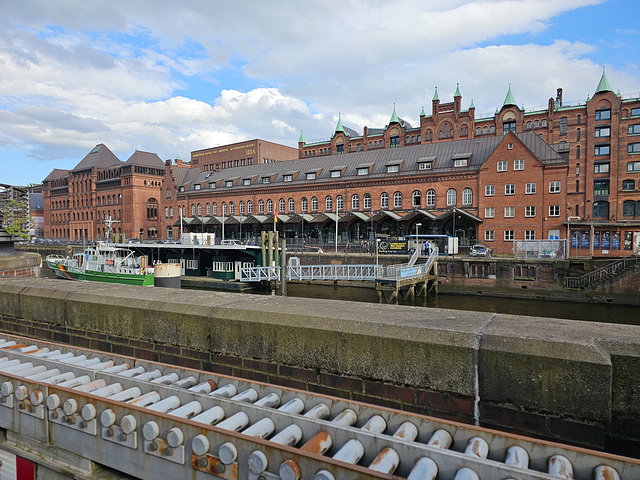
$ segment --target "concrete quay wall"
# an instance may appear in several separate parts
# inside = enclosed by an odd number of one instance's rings
[[[402,306],[188,290],[176,290],[43,279],[0,279],[0,330],[83,347],[226,374],[469,423],[598,449],[629,456],[640,457],[640,327]]]

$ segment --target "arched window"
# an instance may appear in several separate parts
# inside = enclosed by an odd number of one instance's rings
[[[201,204],[198,204],[197,207],[197,213],[198,211],[197,215],[200,216],[202,215],[202,208]]]
[[[483,134],[487,134],[488,133],[488,129],[485,125],[485,127],[483,127],[482,132]]]
[[[251,200],[250,199],[247,203],[247,212],[250,216],[253,212],[253,204]]]
[[[147,218],[149,219],[153,219],[157,218],[158,214],[158,203],[156,199],[154,198],[149,198],[147,202]]]
[[[171,188],[168,187],[166,190],[166,198],[169,199],[171,198]]]
[[[332,197],[331,196],[327,196],[325,199],[325,210],[327,211],[331,211],[333,207]]]
[[[244,201],[240,201],[239,205],[240,211],[240,215],[245,215],[245,203]]]
[[[234,216],[235,210],[234,202],[229,202],[229,214]]]
[[[262,214],[263,214],[265,210],[264,209],[264,202],[263,200],[259,200],[259,213]]]
[[[273,201],[270,199],[268,199],[267,204],[267,213],[273,213]]]
[[[278,209],[280,213],[284,213],[286,211],[285,208],[286,208],[285,204],[285,200],[281,198],[279,201],[279,205]]]
[[[311,210],[314,211],[318,211],[318,201],[317,197],[313,196],[311,200]]]
[[[532,127],[532,123],[531,121],[527,121],[526,124],[526,129],[531,129]]]
[[[357,194],[353,194],[355,195],[352,195],[352,204],[351,209],[356,211],[359,210],[360,206],[360,202],[359,197]]]
[[[426,196],[426,206],[429,207],[435,207],[436,203],[436,194],[435,190],[432,189],[427,191]]]
[[[381,194],[380,201],[380,207],[383,208],[389,208],[389,197],[388,193],[385,192]]]
[[[495,133],[495,126],[491,125],[489,128],[489,133],[491,134]]]
[[[412,194],[412,206],[415,208],[419,208],[421,205],[421,192],[416,190]]]
[[[191,207],[191,216],[195,216],[196,214],[196,208],[195,204],[192,204]]]
[[[295,202],[293,198],[289,198],[288,201],[288,211],[291,212],[295,212]]]
[[[457,194],[455,189],[449,189],[447,192],[447,206],[456,206]]]
[[[340,211],[344,210],[344,203],[342,195],[338,195],[336,198],[336,211]]]
[[[476,135],[481,135],[481,127],[477,127],[476,130]]]
[[[211,206],[208,202],[206,205],[206,215],[209,216],[211,215]]]
[[[218,214],[218,211],[217,204],[215,201],[212,205],[212,211],[214,216]]]
[[[364,208],[367,209],[371,209],[372,207],[372,198],[370,194],[368,193],[367,192],[364,196]]]
[[[308,211],[308,201],[306,197],[303,197],[301,200],[301,208],[303,213]]]
[[[166,219],[169,215],[169,207],[165,207],[165,217]]]
[[[222,216],[226,216],[227,214],[227,206],[226,202],[223,202],[222,205]]]
[[[170,217],[173,218],[174,214],[173,207],[170,207]]]
[[[400,192],[395,192],[394,195],[394,208],[402,208],[402,193]]]
[[[593,203],[593,218],[609,218],[609,202],[605,201],[599,201]]]
[[[540,124],[538,120],[535,120],[534,123],[534,128],[539,128]]]
[[[464,188],[463,193],[462,204],[467,206],[472,204],[472,190],[469,188]]]
[[[542,128],[543,127],[547,127],[547,120],[545,119],[543,119],[541,123]]]

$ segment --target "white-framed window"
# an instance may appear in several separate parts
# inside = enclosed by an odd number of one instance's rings
[[[495,218],[495,207],[485,207],[485,218]]]
[[[301,200],[301,208],[302,212],[307,212],[308,210],[308,201],[306,197],[303,197]]]
[[[278,203],[278,209],[280,213],[284,213],[285,211],[285,200],[281,198]]]
[[[469,188],[465,188],[463,191],[462,204],[465,205],[471,205],[472,203],[472,190]]]
[[[515,195],[515,184],[506,184],[505,187],[505,195]]]
[[[506,172],[508,167],[508,162],[505,160],[501,161],[498,161],[497,164],[497,171],[500,172]]]
[[[226,181],[225,182],[225,187],[231,187],[233,186],[233,182],[232,180],[228,180]]]
[[[513,143],[508,143],[508,145],[507,145],[509,150],[512,150],[513,148]]]
[[[601,127],[596,127],[595,130],[595,138],[599,138],[610,137],[611,135],[611,130],[610,126],[603,126]]]
[[[494,230],[485,230],[484,235],[484,240],[487,241],[494,241],[495,237],[495,233]]]
[[[291,212],[295,212],[295,202],[293,198],[289,198],[288,203],[288,211]]]
[[[399,170],[399,166],[398,164],[394,164],[392,165],[387,165],[386,171],[388,172],[386,173],[397,173]]]
[[[218,213],[217,203],[214,202],[212,205],[213,213],[213,215],[217,215]]]
[[[504,233],[504,240],[507,241],[513,241],[515,237],[514,236],[514,231],[512,230],[505,230]]]
[[[558,205],[553,205],[549,206],[549,216],[552,217],[559,217],[560,215],[560,206]]]
[[[306,180],[315,180],[316,178],[316,172],[310,172],[306,173]]]
[[[429,207],[434,207],[436,204],[436,194],[435,190],[432,189],[427,191],[426,196],[426,206]]]
[[[381,208],[389,208],[389,197],[388,193],[385,192],[381,194],[380,200]]]
[[[536,215],[536,206],[525,206],[525,217],[535,217]]]
[[[258,209],[259,207],[259,213],[262,214],[265,212],[265,207],[264,202],[263,200],[259,200]]]
[[[330,172],[330,176],[333,178],[337,178],[341,176],[341,170],[331,170]]]
[[[208,202],[206,205],[206,215],[209,216],[211,215],[211,206]]]
[[[243,179],[243,185],[246,186],[250,186],[251,184],[251,179],[247,178],[248,179]]]
[[[515,217],[515,207],[513,206],[505,206],[504,209],[504,217],[507,218],[511,218]]]
[[[273,213],[273,201],[270,199],[268,199],[267,204],[267,213]]]
[[[248,202],[247,200],[247,214],[253,214],[253,203],[250,199]]]
[[[174,215],[173,207],[170,207],[170,217],[172,218]]]
[[[469,159],[466,158],[462,159],[455,159],[454,162],[454,167],[463,167],[467,166],[468,160]]]
[[[283,176],[283,181],[286,182],[292,182],[293,176],[290,174],[286,174],[284,175]]]
[[[196,214],[195,204],[192,204],[191,207],[191,215],[193,216],[197,215]]]
[[[209,184],[209,188],[211,189],[215,189],[216,187],[216,183],[214,182],[210,182]]]
[[[195,184],[194,186],[194,190],[199,190],[201,189],[201,185],[199,184]]]
[[[265,184],[270,184],[271,182],[271,177],[262,177],[262,183]]]
[[[524,170],[524,159],[515,159],[514,162],[514,170],[518,171],[523,170]]]
[[[525,230],[525,240],[535,240],[535,230]]]
[[[494,196],[495,194],[495,185],[486,185],[485,188],[485,196]]]
[[[394,195],[394,208],[402,208],[402,193],[400,192],[395,192]]]
[[[357,168],[357,175],[360,176],[368,175],[369,173],[369,168],[367,167],[361,167]]]
[[[333,207],[333,201],[331,196],[327,196],[325,199],[325,210],[327,211],[331,211]]]
[[[230,215],[234,215],[235,213],[235,207],[234,202],[229,202],[229,213]]]
[[[457,197],[457,193],[455,189],[449,189],[447,192],[447,206],[454,206],[456,205]]]
[[[364,209],[371,209],[372,207],[372,198],[370,194],[368,193],[367,192],[364,196]]]
[[[419,166],[419,170],[428,170],[432,168],[432,162],[421,162],[417,165]]]
[[[225,216],[227,215],[227,205],[224,201],[222,204],[222,215]]]
[[[530,182],[526,183],[525,193],[529,195],[534,194],[536,194],[536,183],[534,182]]]
[[[359,195],[355,194],[353,195],[352,196],[352,210],[359,210],[360,206],[360,204]]]
[[[338,195],[336,198],[336,211],[342,211],[344,208],[344,202],[343,197],[342,195]]]
[[[239,206],[240,211],[240,215],[245,215],[245,203],[244,201],[240,201]]]
[[[196,259],[188,259],[190,260],[186,260],[185,267],[188,270],[198,270],[198,260]]]
[[[549,184],[549,193],[559,193],[561,189],[561,182],[559,181],[551,181]]]
[[[316,196],[312,197],[311,203],[312,211],[318,211],[318,200]]]
[[[165,207],[165,218],[169,217],[168,216],[169,211],[168,207]]]
[[[198,216],[201,216],[202,214],[202,208],[201,204],[198,204],[197,207]]]
[[[415,207],[419,208],[421,205],[421,192],[417,190],[412,193],[412,206]]]

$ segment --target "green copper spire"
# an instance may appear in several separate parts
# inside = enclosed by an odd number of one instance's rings
[[[454,95],[454,99],[456,97],[461,97],[461,95],[459,87],[459,83],[457,83],[456,91]]]
[[[469,109],[475,108],[473,99],[472,99]]]
[[[503,106],[511,106],[509,105],[517,106],[514,96],[511,91],[510,84],[509,82],[509,89],[504,101]]]
[[[433,101],[439,101],[438,93],[437,88],[437,87],[436,85],[435,90],[434,96],[432,100]]]
[[[303,130],[301,130],[301,133],[299,138],[298,143],[305,143],[304,135],[303,134]]]
[[[389,124],[394,123],[399,123],[399,119],[396,112],[395,104],[394,102],[394,107],[393,111]]]
[[[339,117],[338,122],[336,127],[335,132],[343,132],[344,134],[344,129],[341,120],[341,116],[339,112]]]
[[[604,92],[613,91],[609,83],[605,74],[605,68],[603,65],[603,72],[601,78],[597,87],[595,93],[596,94]]]
[[[426,116],[424,109],[424,106],[422,106],[422,109],[420,115],[421,117]]]

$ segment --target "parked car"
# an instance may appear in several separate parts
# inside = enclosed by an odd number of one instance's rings
[[[472,246],[470,250],[469,255],[473,257],[487,257],[487,258],[491,257],[491,249],[481,244],[477,244]]]
[[[220,241],[221,246],[222,245],[244,245],[239,240],[227,239]]]

